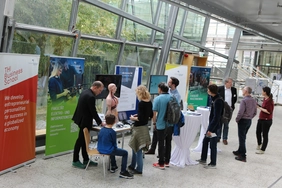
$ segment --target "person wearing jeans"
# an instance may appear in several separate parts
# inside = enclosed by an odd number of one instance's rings
[[[206,164],[208,149],[208,145],[210,142],[211,156],[210,154],[211,162],[207,165],[204,167],[208,169],[212,169],[216,168],[217,150],[217,137],[216,133],[218,129],[220,122],[220,118],[223,112],[224,105],[224,101],[218,98],[220,98],[220,97],[218,93],[218,89],[217,85],[213,84],[212,84],[208,86],[208,90],[207,91],[209,96],[211,96],[212,101],[210,114],[209,119],[209,124],[207,130],[206,135],[203,140],[203,145],[201,154],[201,158],[197,161],[202,164]]]
[[[127,166],[128,152],[125,150],[117,147],[116,137],[116,133],[112,128],[115,123],[117,117],[113,114],[107,114],[105,117],[106,122],[106,126],[102,128],[101,129],[99,133],[98,138],[97,150],[102,154],[106,154],[110,155],[111,163],[111,168],[110,170],[113,174],[118,168],[116,162],[115,156],[122,156],[122,161],[120,175],[119,177],[129,179],[133,179],[133,175],[131,173],[126,170]]]
[[[151,100],[151,96],[146,87],[142,85],[141,85],[136,88],[136,94],[139,101],[138,106],[138,113],[130,116],[130,120],[134,121],[134,125],[132,130],[132,134],[131,138],[129,142],[129,145],[132,149],[132,159],[131,164],[128,168],[132,173],[137,174],[142,174],[143,170],[143,155],[142,151],[143,149],[147,149],[151,143],[151,142],[148,125],[148,120],[153,117],[152,104]]]
[[[244,97],[240,104],[239,110],[236,119],[236,121],[238,125],[238,133],[239,145],[238,150],[232,152],[235,156],[236,155],[235,159],[239,161],[246,162],[246,136],[252,122],[252,120],[255,116],[257,112],[256,105],[256,101],[255,99],[251,97],[252,90],[251,88],[247,86],[243,88],[242,92]]]

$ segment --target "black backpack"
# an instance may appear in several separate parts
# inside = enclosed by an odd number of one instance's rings
[[[229,123],[230,119],[231,121],[233,110],[228,104],[226,101],[224,101],[222,97],[220,97],[216,99],[213,103],[214,106],[215,101],[220,99],[221,100],[224,102],[224,106],[223,111],[221,117],[221,123]]]
[[[179,122],[181,115],[181,111],[180,106],[177,101],[177,99],[173,96],[171,96],[170,99],[171,100],[168,102],[166,111],[165,115],[164,120],[170,124],[177,124]]]

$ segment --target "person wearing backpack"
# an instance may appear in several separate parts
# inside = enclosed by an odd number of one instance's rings
[[[165,121],[165,117],[167,106],[167,105],[171,99],[171,95],[168,92],[169,89],[166,83],[163,82],[158,85],[158,90],[159,96],[156,97],[153,102],[153,122],[154,128],[157,132],[158,152],[159,159],[157,163],[153,163],[153,167],[155,167],[164,170],[166,165],[168,168],[171,154],[171,144],[173,128],[173,125]]]
[[[218,88],[218,92],[221,97],[225,100],[232,109],[234,112],[235,106],[235,104],[237,100],[237,89],[234,87],[232,87],[233,82],[232,78],[227,78],[225,81],[225,85],[223,86],[219,86]],[[222,133],[223,140],[223,144],[226,145],[228,144],[227,138],[228,139],[229,121],[227,122],[223,122],[221,123],[217,132],[218,140],[218,142],[220,142],[221,136]],[[223,132],[222,130],[223,127]]]
[[[174,96],[177,100],[180,105],[181,102],[181,97],[177,89],[177,87],[179,84],[179,80],[175,77],[170,77],[169,81],[168,82],[169,91],[167,92],[172,96]],[[155,129],[153,132],[153,134],[152,143],[149,150],[144,154],[155,154],[155,152],[157,144],[157,133]]]
[[[211,96],[212,103],[211,108],[209,119],[209,123],[206,134],[203,140],[203,144],[202,148],[201,157],[199,160],[196,160],[201,164],[206,164],[207,157],[208,151],[208,146],[210,142],[211,156],[210,154],[211,162],[207,165],[205,167],[205,168],[210,169],[214,169],[216,168],[217,148],[217,137],[216,133],[220,124],[221,121],[220,121],[223,110],[224,102],[223,100],[216,100],[220,97],[218,93],[218,89],[217,85],[213,84],[212,84],[208,86],[207,94]]]

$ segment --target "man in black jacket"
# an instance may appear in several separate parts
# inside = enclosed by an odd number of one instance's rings
[[[232,87],[233,83],[233,82],[232,78],[227,78],[225,81],[225,85],[223,86],[218,87],[218,92],[220,96],[224,99],[233,110],[235,109],[235,104],[237,100],[237,89],[234,87]],[[217,132],[218,140],[218,142],[220,142],[222,130],[222,126],[223,128],[223,141],[224,145],[226,145],[228,144],[227,140],[228,138],[229,122],[227,123],[221,123],[219,128]]]
[[[203,140],[203,145],[201,155],[201,159],[197,160],[198,162],[202,164],[206,164],[208,150],[208,146],[210,142],[211,156],[210,154],[211,162],[207,165],[204,167],[208,169],[211,168],[216,168],[217,148],[217,137],[216,133],[220,124],[220,120],[223,109],[224,104],[223,100],[219,99],[218,89],[217,85],[213,84],[212,84],[208,86],[208,91],[207,91],[210,96],[212,101],[210,114],[209,119],[209,123],[206,134]]]
[[[93,124],[93,120],[94,118],[98,126],[99,125],[105,125],[105,123],[101,121],[101,120],[97,112],[95,104],[96,100],[95,96],[101,93],[104,88],[104,87],[103,83],[99,81],[95,81],[92,85],[90,89],[87,89],[82,92],[79,98],[77,106],[72,119],[79,127],[80,128],[78,138],[75,144],[74,149],[73,157],[73,161],[72,165],[75,167],[85,169],[87,162],[88,164],[89,158],[86,149],[85,140],[84,136],[83,129],[86,128],[90,130]],[[83,163],[83,165],[80,161],[79,158],[79,154],[80,148],[82,149]],[[90,165],[95,166],[98,164],[92,161],[91,160]]]

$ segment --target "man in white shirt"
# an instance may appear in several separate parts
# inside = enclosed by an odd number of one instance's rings
[[[224,99],[233,110],[235,109],[235,104],[237,100],[237,89],[234,87],[232,87],[233,83],[233,82],[232,78],[227,78],[225,81],[225,85],[223,86],[218,87],[218,92],[220,96]],[[220,142],[222,130],[222,126],[223,128],[223,141],[224,145],[227,145],[228,143],[227,139],[228,139],[229,122],[227,123],[225,123],[221,124],[221,125],[217,132],[218,140],[218,142]]]

